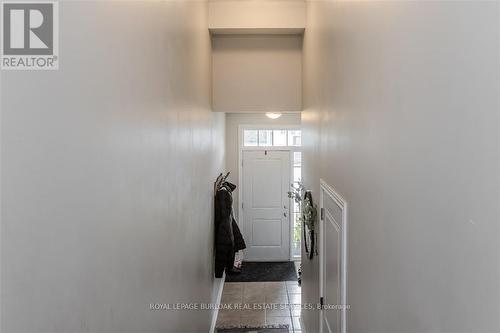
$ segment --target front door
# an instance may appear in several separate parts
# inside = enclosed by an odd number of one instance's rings
[[[243,151],[242,185],[243,197],[242,207],[244,236],[248,247],[245,252],[245,259],[251,261],[280,261],[289,260],[289,249],[290,233],[289,204],[290,200],[287,193],[290,187],[290,151],[261,150],[259,151]]]

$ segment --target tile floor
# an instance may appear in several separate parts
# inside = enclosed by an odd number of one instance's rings
[[[221,303],[223,308],[219,310],[216,327],[252,326],[259,327],[266,325],[273,325],[288,324],[290,332],[301,333],[306,333],[301,330],[300,317],[301,289],[296,281],[288,281],[284,282],[239,282],[225,283],[224,285]]]

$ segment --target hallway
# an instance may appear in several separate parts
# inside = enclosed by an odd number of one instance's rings
[[[103,0],[97,1],[1,0],[0,100],[0,333],[500,333],[500,0],[458,1],[252,0]],[[275,279],[245,272],[246,263],[287,264],[292,273]],[[300,286],[294,279],[292,263],[301,262]]]

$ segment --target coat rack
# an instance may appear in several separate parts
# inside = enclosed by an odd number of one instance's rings
[[[214,183],[214,195],[220,187],[220,185],[224,183],[228,177],[230,173],[231,172],[227,172],[224,176],[223,173],[220,173],[218,177],[217,177],[215,182]]]

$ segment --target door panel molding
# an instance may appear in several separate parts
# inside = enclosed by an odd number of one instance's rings
[[[334,239],[329,239],[326,234],[326,230],[330,228],[325,226],[325,222],[334,227],[337,232],[337,258],[333,259],[337,264],[339,274],[337,288],[337,297],[336,304],[347,305],[347,273],[348,269],[347,254],[348,250],[347,237],[348,226],[347,213],[347,203],[339,193],[331,186],[322,179],[320,179],[320,209],[323,209],[323,219],[320,218],[319,244],[320,278],[319,276],[320,293],[320,297],[325,298],[327,294],[325,291],[327,280],[325,275],[326,269],[326,260],[330,259],[326,250]],[[331,327],[326,314],[325,310],[320,310],[320,332],[332,332],[339,333],[337,328]],[[347,310],[344,308],[338,311],[337,321],[340,321],[336,324],[340,327],[340,333],[347,333]]]

